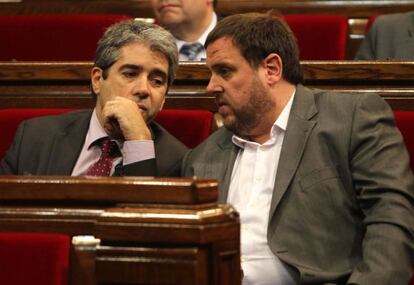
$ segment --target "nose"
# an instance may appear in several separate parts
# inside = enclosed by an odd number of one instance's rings
[[[221,93],[223,92],[223,88],[220,86],[219,82],[214,74],[212,74],[210,78],[209,82],[206,88],[206,91],[209,93],[213,94],[217,93]]]
[[[149,79],[145,76],[140,76],[134,81],[132,89],[132,96],[137,97],[141,100],[145,99],[150,96],[150,83]]]

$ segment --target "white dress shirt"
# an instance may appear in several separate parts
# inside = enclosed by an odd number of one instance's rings
[[[262,145],[236,136],[232,138],[234,144],[240,147],[233,170],[227,202],[233,205],[240,214],[241,226],[241,262],[244,275],[242,284],[267,285],[288,285],[295,284],[294,278],[288,273],[287,267],[269,248],[267,238],[268,221],[271,201],[274,189],[276,174],[282,145],[294,96],[293,94],[271,129],[271,138]]]
[[[209,26],[206,30],[196,42],[198,42],[204,46],[204,44],[208,35],[213,29],[216,25],[217,23],[217,16],[214,12],[213,15],[212,20]],[[206,52],[204,48],[196,55],[195,61],[201,61],[206,59]],[[178,52],[184,44],[190,44],[195,42],[187,42],[177,39],[176,40],[176,41]],[[179,60],[182,61],[188,61],[188,59],[185,55],[181,54],[179,54]]]

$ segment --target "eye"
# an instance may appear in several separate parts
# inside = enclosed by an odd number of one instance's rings
[[[222,77],[225,78],[231,77],[230,76],[232,72],[232,70],[230,68],[226,67],[221,67],[217,70],[217,74]]]
[[[122,72],[123,76],[127,78],[132,78],[136,77],[138,73],[135,71],[126,71]]]
[[[151,76],[150,80],[152,85],[156,87],[162,87],[166,85],[166,78],[162,76],[156,75],[152,76]]]

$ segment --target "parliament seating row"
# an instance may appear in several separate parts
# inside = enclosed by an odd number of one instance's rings
[[[378,14],[402,12],[412,10],[414,10],[414,1],[410,0],[377,1],[367,0],[346,0],[342,1],[326,0],[218,0],[216,10],[219,15],[227,15],[254,11],[259,12],[264,12],[272,9],[280,12],[283,14],[336,14],[349,15],[353,17],[365,17]],[[152,15],[152,11],[150,1],[146,0],[126,0],[122,1],[112,0],[100,1],[102,0],[90,0],[86,3],[82,1],[72,0],[28,0],[24,1],[6,0],[2,0],[0,8],[0,15],[45,14],[104,14],[112,12],[129,15],[133,17],[139,17],[144,18]]]
[[[173,110],[162,110],[156,119],[159,123],[180,140],[189,147],[193,148],[206,139],[215,128],[212,128],[213,122],[213,114],[205,110]],[[0,142],[0,157],[3,157],[5,153],[10,146],[18,125],[23,120],[35,117],[48,115],[59,114],[64,112],[71,111],[71,109],[0,109],[0,132],[4,138]],[[403,136],[409,153],[412,169],[414,169],[414,134],[413,130],[414,122],[414,111],[395,111],[394,114],[397,125]]]
[[[414,107],[414,87],[412,83],[414,76],[414,62],[356,62],[352,61],[330,62],[305,61],[301,63],[303,68],[306,86],[351,93],[378,93],[389,103],[396,115],[397,123],[403,134],[411,156],[412,162],[414,146],[412,126]],[[0,109],[44,108],[59,109],[65,108],[78,109],[90,108],[94,106],[94,102],[90,93],[90,75],[91,63],[68,62],[58,63],[0,63]],[[212,121],[212,125],[206,124],[199,138],[192,135],[203,129],[197,127],[195,132],[191,126],[193,122],[188,120],[185,116],[165,116],[185,121],[186,128],[181,128],[185,125],[169,119],[160,122],[169,130],[189,146],[193,147],[220,125],[219,117],[216,113],[217,109],[213,95],[206,93],[205,88],[211,75],[204,63],[180,63],[176,79],[166,98],[166,102],[163,113],[169,109],[188,110],[204,110],[208,112],[200,119],[200,126]],[[10,124],[11,130],[4,132],[8,140],[4,140],[3,151],[9,144],[17,124],[22,118],[22,113],[27,115],[31,111],[22,111],[15,120],[15,125]],[[12,121],[4,110],[3,120]],[[1,124],[2,128],[6,128],[9,124]]]
[[[34,15],[0,16],[0,56],[0,61],[89,61],[93,60],[97,43],[106,27],[115,22],[132,17],[125,15],[109,14],[105,15]],[[305,60],[344,60],[346,55],[346,44],[348,32],[347,16],[339,15],[286,15],[282,17],[290,27],[297,38],[300,51],[300,59]]]
[[[365,32],[365,27],[369,17],[389,13],[394,13],[410,11],[414,10],[414,1],[410,0],[377,1],[363,0],[358,1],[306,0],[258,0],[254,1],[246,0],[219,0],[216,10],[218,14],[224,16],[237,13],[242,13],[254,11],[259,12],[264,12],[273,9],[274,11],[283,15],[298,14],[341,15],[347,17],[348,29],[346,59],[353,59],[354,55],[360,44]],[[150,5],[150,1],[144,0],[127,0],[123,1],[109,0],[105,1],[95,0],[91,0],[86,2],[73,0],[43,0],[40,2],[35,0],[17,1],[11,1],[5,0],[0,2],[0,15],[48,15],[57,14],[61,15],[76,14],[80,15],[85,14],[105,15],[110,14],[119,14],[126,15],[133,18],[145,18],[152,17],[153,13]]]
[[[169,212],[155,207],[171,209],[166,200],[149,201],[145,190],[140,196],[156,205],[146,205],[144,211],[140,200],[118,200],[110,207],[106,204],[109,197],[121,199],[124,181],[110,179],[106,181],[28,177],[12,178],[0,178],[0,231],[45,232],[56,232],[68,235],[91,234],[103,240],[102,244],[92,247],[88,245],[78,248],[70,259],[78,262],[71,269],[78,268],[77,274],[71,274],[69,279],[75,280],[72,284],[120,284],[128,279],[143,283],[153,281],[154,276],[163,277],[158,284],[239,284],[240,276],[233,274],[239,271],[237,227],[226,218],[223,223],[232,228],[229,236],[229,228],[213,226],[214,232],[208,232],[211,227],[198,220],[188,225],[188,218],[200,215],[213,221],[218,218],[210,215],[226,212],[225,208],[210,208],[204,205],[188,206],[178,199],[170,203],[181,203],[179,210]],[[409,63],[337,63],[333,65],[308,62],[304,64],[307,85],[352,92],[377,92],[386,98],[394,109],[398,126],[412,141],[413,109],[412,91],[413,65]],[[10,65],[0,67],[0,97],[7,95],[0,102],[0,108],[7,108],[8,103],[14,106],[34,107],[33,102],[47,104],[42,106],[51,107],[55,104],[62,104],[61,99],[65,96],[80,95],[85,101],[81,103],[85,107],[91,106],[88,90],[90,64],[74,65],[30,65],[29,70],[24,64],[17,68]],[[213,98],[200,91],[207,81],[209,75],[204,66],[188,64],[180,67],[177,84],[172,91],[168,107],[181,105],[188,109],[195,105],[207,110],[214,110]],[[183,197],[182,193],[176,196],[164,191],[157,191],[158,187],[170,186],[179,188],[183,181],[162,180],[158,183],[144,178],[143,187],[152,186],[151,191],[157,199],[168,197]],[[184,218],[178,223],[165,225],[161,213],[176,221],[178,216]],[[31,90],[38,90],[36,96],[45,97],[43,101],[32,101]],[[140,189],[134,179],[126,181],[135,187],[128,197]],[[216,243],[212,239],[228,236],[229,240]],[[209,263],[222,265],[216,272],[216,266],[207,265],[208,269],[199,269]],[[82,200],[81,205],[68,207],[68,203]],[[174,102],[179,96],[192,100]],[[23,91],[30,85],[42,88]],[[177,281],[177,274],[185,277],[183,282]],[[160,239],[167,236],[174,245]],[[150,218],[156,225],[150,224],[143,218]],[[70,89],[77,84],[82,85],[81,89]],[[100,193],[90,194],[96,188]],[[67,187],[67,191],[60,189],[62,185]],[[22,89],[13,89],[17,84]],[[104,184],[104,189],[99,189],[100,184]],[[88,198],[79,198],[84,193]],[[112,189],[115,182],[117,190]],[[209,279],[220,280],[215,283]],[[27,201],[36,202],[30,205]],[[186,241],[179,240],[186,237]]]
[[[215,180],[201,179],[134,177],[110,177],[98,179],[90,177],[28,176],[2,176],[0,180],[0,240],[1,284],[83,285],[102,284],[169,284],[232,285],[240,284],[241,273],[240,264],[240,230],[238,213],[229,205],[217,204],[218,185]]]
[[[97,44],[106,28],[112,24],[118,21],[131,18],[130,16],[117,14],[97,15],[36,15],[0,16],[0,57],[0,61],[71,61],[75,60],[80,61],[93,61]]]
[[[204,141],[217,127],[213,119],[213,114],[206,110],[183,110],[168,109],[160,111],[155,120],[182,142],[188,147],[192,148]],[[0,157],[2,158],[10,146],[18,126],[23,120],[48,115],[53,115],[60,114],[75,110],[66,108],[62,109],[41,108],[25,109],[21,108],[19,109],[0,109],[0,133],[2,134],[2,138],[0,141]]]

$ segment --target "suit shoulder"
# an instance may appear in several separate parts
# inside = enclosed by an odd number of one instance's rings
[[[233,145],[232,140],[233,133],[231,132],[223,126],[224,127],[221,127],[213,133],[203,142],[192,150],[193,153],[203,153],[213,151],[219,148],[225,148]]]
[[[380,26],[391,26],[397,29],[401,27],[396,26],[397,23],[408,23],[413,21],[414,19],[414,12],[409,12],[407,13],[398,13],[381,15],[376,18],[373,24],[373,25]]]
[[[372,102],[372,104],[387,104],[384,99],[377,94],[364,92],[365,93],[354,93],[340,92],[336,92],[325,90],[314,89],[314,96],[316,104],[326,107],[344,109],[348,108],[352,108],[360,103],[365,101]]]
[[[91,116],[91,111],[81,110],[83,111],[73,111],[61,114],[44,116],[32,118],[24,121],[25,125],[27,129],[44,130],[52,131],[53,130],[63,128],[82,118],[86,119]]]

